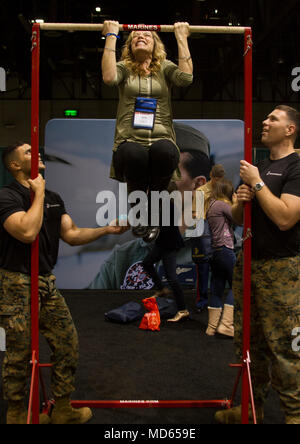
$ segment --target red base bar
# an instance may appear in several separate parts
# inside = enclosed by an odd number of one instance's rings
[[[72,401],[71,403],[72,407],[76,408],[89,407],[94,409],[101,408],[213,408],[217,407],[222,408],[231,408],[231,401],[227,400],[189,400],[191,401],[185,400],[162,401],[154,400],[125,400],[123,401]]]

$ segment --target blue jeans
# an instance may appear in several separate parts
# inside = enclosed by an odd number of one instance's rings
[[[197,270],[197,292],[196,305],[198,309],[204,309],[208,304],[208,294],[209,280],[210,266],[210,262],[208,261],[204,261],[206,262],[196,264]]]
[[[211,260],[211,270],[212,274],[211,285],[211,293],[210,306],[216,308],[223,307],[223,301],[226,285],[227,283],[229,286],[229,290],[224,302],[229,305],[234,305],[234,299],[232,290],[232,286],[233,272],[236,261],[236,256],[233,250],[224,246],[214,250],[213,256]]]

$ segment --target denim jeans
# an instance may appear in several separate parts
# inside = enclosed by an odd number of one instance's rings
[[[224,292],[225,294],[226,284],[228,284],[229,290],[224,301],[227,305],[234,305],[234,299],[232,289],[233,272],[236,261],[236,256],[233,250],[224,246],[214,250],[213,256],[211,262],[211,270],[212,274],[211,285],[211,293],[210,306],[215,308],[219,308],[223,306]]]
[[[205,308],[208,304],[208,293],[209,281],[210,267],[210,263],[209,261],[205,261],[202,263],[198,263],[196,264],[197,272],[197,295],[196,302],[197,308],[201,309]]]

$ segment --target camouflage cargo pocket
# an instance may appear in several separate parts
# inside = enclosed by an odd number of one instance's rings
[[[29,307],[30,289],[29,277],[23,275],[19,273],[15,273],[4,270],[0,270],[0,325],[7,330],[8,329],[15,329],[20,332],[23,332],[25,327],[27,315],[30,311]]]

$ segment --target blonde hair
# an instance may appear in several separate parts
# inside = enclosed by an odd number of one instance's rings
[[[131,32],[126,41],[122,51],[121,60],[125,62],[126,67],[128,67],[134,74],[144,76],[147,75],[139,62],[135,60],[131,48],[131,44],[134,36],[134,32],[135,31]],[[152,31],[151,32],[154,41],[154,45],[151,62],[149,68],[152,74],[158,73],[164,60],[166,60],[166,53],[164,45],[156,32]]]

